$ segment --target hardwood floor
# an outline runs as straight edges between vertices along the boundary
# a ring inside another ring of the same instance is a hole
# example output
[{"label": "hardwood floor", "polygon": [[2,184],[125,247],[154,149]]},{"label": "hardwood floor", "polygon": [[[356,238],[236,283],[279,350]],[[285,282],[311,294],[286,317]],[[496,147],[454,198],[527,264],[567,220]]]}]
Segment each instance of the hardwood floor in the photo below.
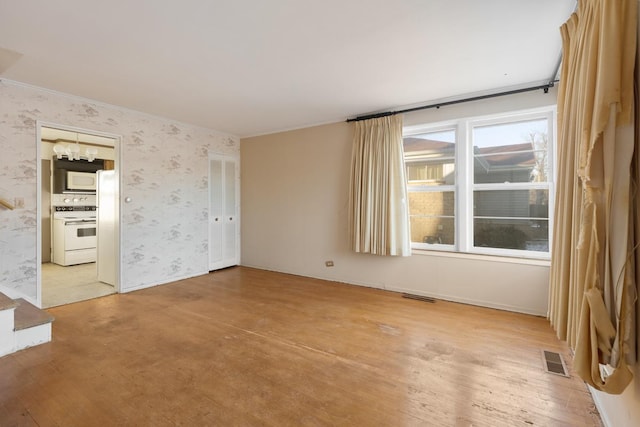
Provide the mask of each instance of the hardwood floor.
[{"label": "hardwood floor", "polygon": [[127,294],[113,295],[47,310],[54,315],[53,342],[0,358],[0,426],[161,426],[165,425],[210,426],[601,426],[598,414],[583,382],[573,375],[570,379],[543,372],[541,348],[561,352],[571,367],[567,347],[558,341],[544,318],[439,301],[434,304],[402,298],[395,293],[246,268],[237,267],[194,278]]}]

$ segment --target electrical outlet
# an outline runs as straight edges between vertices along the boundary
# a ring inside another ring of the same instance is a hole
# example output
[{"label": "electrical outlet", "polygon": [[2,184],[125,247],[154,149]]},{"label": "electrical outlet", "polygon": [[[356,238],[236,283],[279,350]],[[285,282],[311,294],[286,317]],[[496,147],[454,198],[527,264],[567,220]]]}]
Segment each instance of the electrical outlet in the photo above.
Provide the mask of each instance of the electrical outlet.
[{"label": "electrical outlet", "polygon": [[14,200],[14,207],[17,208],[24,208],[24,198],[20,197],[16,197]]},{"label": "electrical outlet", "polygon": [[331,260],[327,260],[329,261],[325,261],[325,266],[328,267],[332,267],[334,266],[334,262]]}]

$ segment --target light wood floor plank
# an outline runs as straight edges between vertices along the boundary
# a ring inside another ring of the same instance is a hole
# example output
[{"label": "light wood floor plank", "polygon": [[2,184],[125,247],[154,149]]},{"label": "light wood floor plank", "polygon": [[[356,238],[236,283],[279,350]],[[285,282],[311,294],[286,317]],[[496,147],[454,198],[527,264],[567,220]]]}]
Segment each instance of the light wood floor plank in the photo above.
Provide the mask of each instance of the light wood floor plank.
[{"label": "light wood floor plank", "polygon": [[557,340],[546,319],[442,301],[433,304],[403,298],[395,293],[239,267],[127,294],[115,295],[47,310],[57,318],[53,325],[53,342],[0,359],[0,416],[14,425],[65,426],[148,425],[375,426],[602,426],[586,386],[577,377],[565,378],[543,372],[540,349],[562,352],[570,369],[571,360],[565,345]]}]

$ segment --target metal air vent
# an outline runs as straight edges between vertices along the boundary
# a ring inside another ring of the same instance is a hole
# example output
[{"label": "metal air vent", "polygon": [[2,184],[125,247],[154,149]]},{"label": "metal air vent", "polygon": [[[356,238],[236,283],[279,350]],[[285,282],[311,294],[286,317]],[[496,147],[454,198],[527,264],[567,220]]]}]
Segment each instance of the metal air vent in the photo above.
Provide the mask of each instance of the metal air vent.
[{"label": "metal air vent", "polygon": [[418,300],[433,303],[437,301],[433,298],[428,297],[424,296],[405,293],[404,293],[402,295],[403,298]]},{"label": "metal air vent", "polygon": [[561,354],[552,351],[542,350],[543,365],[546,372],[566,377],[569,377],[567,368]]}]

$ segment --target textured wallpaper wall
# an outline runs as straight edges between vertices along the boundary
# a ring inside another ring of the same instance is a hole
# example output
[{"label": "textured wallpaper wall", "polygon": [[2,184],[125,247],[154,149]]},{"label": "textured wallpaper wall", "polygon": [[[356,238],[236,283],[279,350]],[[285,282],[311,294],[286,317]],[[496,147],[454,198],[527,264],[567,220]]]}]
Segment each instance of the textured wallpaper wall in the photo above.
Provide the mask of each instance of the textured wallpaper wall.
[{"label": "textured wallpaper wall", "polygon": [[[12,201],[16,197],[24,198],[25,208],[11,211],[0,208],[0,287],[37,301],[37,216],[37,121],[41,121],[122,135],[121,189],[122,291],[154,285],[206,273],[208,269],[208,152],[239,156],[239,139],[234,136],[125,109],[94,102],[5,80],[0,82],[0,197]],[[122,203],[125,197],[131,197],[131,203]]]}]

